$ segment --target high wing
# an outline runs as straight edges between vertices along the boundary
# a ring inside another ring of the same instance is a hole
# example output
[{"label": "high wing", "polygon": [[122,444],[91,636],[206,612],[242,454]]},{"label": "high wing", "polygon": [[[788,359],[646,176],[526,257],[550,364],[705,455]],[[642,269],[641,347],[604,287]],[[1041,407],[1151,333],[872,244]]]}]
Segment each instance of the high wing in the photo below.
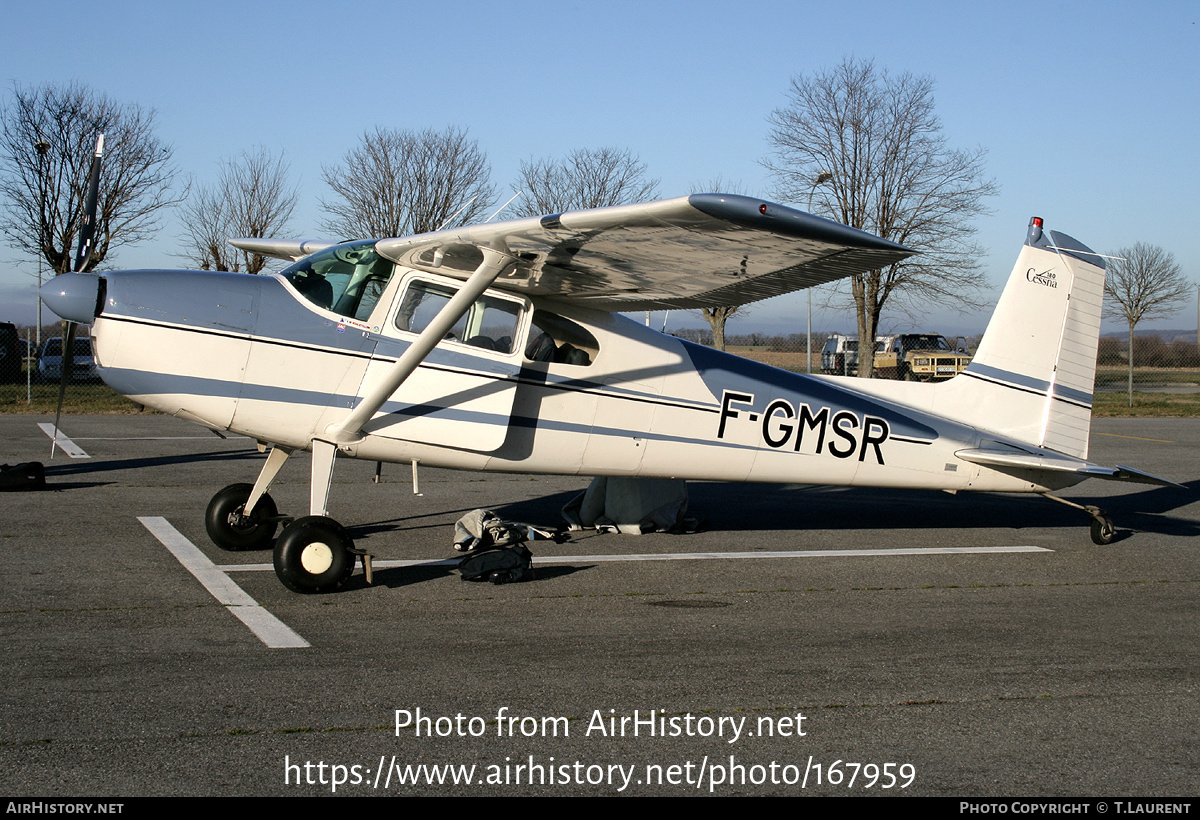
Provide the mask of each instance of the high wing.
[{"label": "high wing", "polygon": [[325,241],[268,239],[262,238],[237,238],[229,240],[231,244],[242,250],[289,261],[295,261],[331,246],[336,243]]},{"label": "high wing", "polygon": [[381,255],[407,266],[466,279],[482,264],[484,247],[513,258],[516,262],[495,280],[492,286],[532,296],[546,296],[601,310],[691,309],[748,303],[889,265],[915,253],[894,242],[794,209],[748,197],[722,194],[699,194],[654,202],[618,206],[449,229],[405,238],[381,240],[375,247]]}]

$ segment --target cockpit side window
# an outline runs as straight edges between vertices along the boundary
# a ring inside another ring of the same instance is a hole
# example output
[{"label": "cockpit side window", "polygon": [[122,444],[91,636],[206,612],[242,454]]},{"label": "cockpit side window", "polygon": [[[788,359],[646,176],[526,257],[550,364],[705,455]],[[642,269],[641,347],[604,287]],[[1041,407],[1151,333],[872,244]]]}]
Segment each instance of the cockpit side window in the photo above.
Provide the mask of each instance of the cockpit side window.
[{"label": "cockpit side window", "polygon": [[[488,350],[509,354],[515,351],[514,342],[521,319],[522,303],[483,294],[447,334],[446,339]],[[414,279],[409,285],[396,316],[395,325],[400,330],[420,334],[457,292],[453,286]]]},{"label": "cockpit side window", "polygon": [[587,366],[593,363],[599,351],[599,344],[594,335],[582,326],[557,314],[542,310],[535,310],[525,353],[526,358],[533,361],[554,362],[579,366]]},{"label": "cockpit side window", "polygon": [[367,320],[395,271],[394,263],[378,254],[374,248],[375,240],[365,240],[333,246],[303,259],[284,270],[282,274],[310,302],[341,315]]}]

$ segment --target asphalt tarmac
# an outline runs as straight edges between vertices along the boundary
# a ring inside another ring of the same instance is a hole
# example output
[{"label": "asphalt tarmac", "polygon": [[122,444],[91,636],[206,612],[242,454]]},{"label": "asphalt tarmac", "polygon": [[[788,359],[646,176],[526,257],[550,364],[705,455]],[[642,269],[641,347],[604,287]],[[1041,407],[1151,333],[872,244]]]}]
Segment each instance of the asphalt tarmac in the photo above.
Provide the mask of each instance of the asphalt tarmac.
[{"label": "asphalt tarmac", "polygon": [[[1200,419],[1098,420],[1093,423],[1092,460],[1132,466],[1185,484],[1185,489],[1088,481],[1061,495],[1106,509],[1120,532],[1115,544],[1092,545],[1085,513],[1032,497],[713,483],[690,484],[692,512],[706,523],[696,535],[580,535],[567,544],[535,543],[536,580],[501,586],[463,582],[442,560],[451,558],[452,523],[469,509],[490,508],[507,518],[552,526],[587,479],[463,473],[421,468],[418,498],[407,466],[386,465],[379,485],[371,463],[338,461],[330,511],[380,563],[372,586],[357,572],[345,591],[320,597],[291,594],[273,576],[270,552],[223,553],[205,535],[203,515],[210,496],[228,483],[253,481],[264,457],[245,439],[226,439],[166,417],[69,417],[61,426],[89,459],[53,458],[39,417],[0,416],[0,463],[46,462],[47,491],[0,494],[1,677],[0,792],[25,796],[284,795],[753,794],[999,796],[1188,796],[1200,793],[1200,495]],[[283,513],[307,512],[307,456],[287,464],[272,493]],[[163,542],[197,565],[216,595]],[[996,547],[1037,547],[1037,551],[976,551]]]}]

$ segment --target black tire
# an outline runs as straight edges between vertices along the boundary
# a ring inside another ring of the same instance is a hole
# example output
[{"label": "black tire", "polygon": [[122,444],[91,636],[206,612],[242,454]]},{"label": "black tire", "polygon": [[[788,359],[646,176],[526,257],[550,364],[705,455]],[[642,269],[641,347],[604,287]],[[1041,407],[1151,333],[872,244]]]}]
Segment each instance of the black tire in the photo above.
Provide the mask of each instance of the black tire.
[{"label": "black tire", "polygon": [[207,508],[205,522],[209,538],[219,547],[228,551],[241,551],[269,548],[277,529],[277,508],[274,501],[268,494],[264,494],[249,517],[242,516],[241,512],[254,486],[245,483],[229,485],[214,495]]},{"label": "black tire", "polygon": [[1102,546],[1111,544],[1115,537],[1116,532],[1112,521],[1106,517],[1093,517],[1091,524],[1091,537],[1094,543]]},{"label": "black tire", "polygon": [[356,556],[351,551],[353,543],[346,531],[338,522],[323,516],[306,516],[296,520],[285,528],[276,543],[274,553],[274,566],[278,578],[289,590],[304,594],[333,592],[344,585],[354,570]]}]

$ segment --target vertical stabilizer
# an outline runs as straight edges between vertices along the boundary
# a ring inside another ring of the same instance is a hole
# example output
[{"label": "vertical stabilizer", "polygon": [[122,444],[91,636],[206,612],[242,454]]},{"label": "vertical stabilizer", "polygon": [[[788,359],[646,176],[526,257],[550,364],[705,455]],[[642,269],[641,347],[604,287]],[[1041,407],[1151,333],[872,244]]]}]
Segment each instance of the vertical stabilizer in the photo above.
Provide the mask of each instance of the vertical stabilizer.
[{"label": "vertical stabilizer", "polygon": [[1041,218],[1032,219],[1026,241],[975,356],[951,392],[953,406],[944,407],[948,413],[981,428],[1079,458],[1087,457],[1090,421],[1105,274],[1103,258],[1069,236],[1052,231],[1043,232]]}]

